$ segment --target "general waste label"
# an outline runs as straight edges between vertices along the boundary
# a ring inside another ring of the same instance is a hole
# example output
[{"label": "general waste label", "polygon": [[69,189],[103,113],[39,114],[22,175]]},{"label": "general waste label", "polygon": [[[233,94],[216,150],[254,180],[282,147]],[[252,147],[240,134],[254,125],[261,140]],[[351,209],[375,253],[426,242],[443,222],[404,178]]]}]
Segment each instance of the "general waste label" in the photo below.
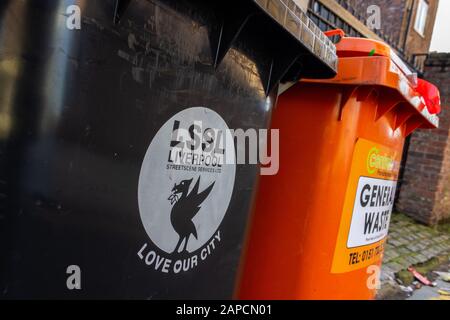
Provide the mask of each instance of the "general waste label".
[{"label": "general waste label", "polygon": [[390,214],[391,214],[395,195],[396,181],[377,179],[365,177],[361,177],[358,184],[348,239],[346,247],[351,248],[363,246],[371,244],[383,239],[387,236]]},{"label": "general waste label", "polygon": [[362,268],[379,262],[382,257],[385,240],[387,236],[395,196],[401,153],[382,145],[363,139],[358,139],[356,144],[352,162],[352,167],[349,179],[333,262],[331,273],[343,273]]}]

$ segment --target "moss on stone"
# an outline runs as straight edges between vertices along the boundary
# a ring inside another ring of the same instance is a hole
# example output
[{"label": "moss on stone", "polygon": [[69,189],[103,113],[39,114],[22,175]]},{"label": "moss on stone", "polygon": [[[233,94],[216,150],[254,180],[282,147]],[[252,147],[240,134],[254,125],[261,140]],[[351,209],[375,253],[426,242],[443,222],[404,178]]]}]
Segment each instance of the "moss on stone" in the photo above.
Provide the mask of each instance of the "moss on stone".
[{"label": "moss on stone", "polygon": [[[449,261],[450,255],[448,254],[438,256],[434,257],[422,263],[419,263],[413,266],[419,273],[425,276],[429,276],[427,275],[434,270],[436,270],[443,264]],[[415,279],[412,273],[407,270],[401,270],[395,274],[396,278],[400,280],[404,286],[409,286]]]},{"label": "moss on stone", "polygon": [[440,223],[436,226],[436,229],[440,232],[448,234],[450,234],[450,219],[448,219]]}]

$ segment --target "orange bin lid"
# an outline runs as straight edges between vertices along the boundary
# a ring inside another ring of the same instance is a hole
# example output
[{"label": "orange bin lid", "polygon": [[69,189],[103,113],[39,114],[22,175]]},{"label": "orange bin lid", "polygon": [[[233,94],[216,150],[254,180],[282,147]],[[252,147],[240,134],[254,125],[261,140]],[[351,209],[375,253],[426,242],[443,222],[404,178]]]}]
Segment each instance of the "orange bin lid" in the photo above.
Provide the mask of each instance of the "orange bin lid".
[{"label": "orange bin lid", "polygon": [[364,38],[344,37],[336,46],[338,58],[339,57],[343,58],[348,57],[356,57],[379,56],[390,58],[395,65],[402,71],[404,75],[408,77],[410,81],[412,81],[413,86],[416,86],[417,84],[416,80],[417,74],[413,73],[397,54],[393,51],[389,45],[383,42],[371,39]]},{"label": "orange bin lid", "polygon": [[359,57],[372,55],[375,56],[381,56],[390,57],[391,53],[391,48],[385,43],[380,41],[369,39],[363,38],[343,37],[340,42],[336,44],[336,46],[338,57]]},{"label": "orange bin lid", "polygon": [[390,46],[383,42],[364,38],[344,37],[336,44],[337,54],[339,58],[337,76],[331,79],[325,79],[317,80],[307,79],[301,80],[307,82],[326,83],[339,85],[372,86],[385,89],[392,94],[400,94],[402,98],[424,118],[423,128],[436,128],[439,124],[439,119],[437,115],[440,110],[440,105],[439,90],[433,85],[425,80],[417,79],[417,74],[411,71],[398,55],[392,50]]}]

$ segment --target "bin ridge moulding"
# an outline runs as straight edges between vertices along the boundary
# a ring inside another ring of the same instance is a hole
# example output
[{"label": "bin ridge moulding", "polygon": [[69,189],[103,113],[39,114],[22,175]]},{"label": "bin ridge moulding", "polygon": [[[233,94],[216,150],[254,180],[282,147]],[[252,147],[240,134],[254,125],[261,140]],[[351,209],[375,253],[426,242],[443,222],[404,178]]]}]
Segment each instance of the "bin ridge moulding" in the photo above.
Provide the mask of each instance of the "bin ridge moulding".
[{"label": "bin ridge moulding", "polygon": [[366,100],[372,95],[376,96],[378,93],[375,87],[369,86],[349,86],[343,89],[340,99],[339,110],[338,121],[342,121],[343,110],[351,98],[356,98],[356,100],[360,102]]}]

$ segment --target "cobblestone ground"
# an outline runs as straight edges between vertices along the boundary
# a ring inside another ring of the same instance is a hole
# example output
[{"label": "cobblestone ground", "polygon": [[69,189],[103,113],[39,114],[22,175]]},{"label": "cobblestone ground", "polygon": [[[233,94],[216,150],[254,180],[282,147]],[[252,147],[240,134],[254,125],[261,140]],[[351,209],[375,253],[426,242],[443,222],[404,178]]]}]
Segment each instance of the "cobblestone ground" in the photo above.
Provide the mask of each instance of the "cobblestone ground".
[{"label": "cobblestone ground", "polygon": [[381,287],[389,282],[392,283],[395,278],[395,274],[401,270],[405,270],[410,266],[425,262],[435,257],[450,254],[450,234],[440,232],[431,227],[426,226],[418,223],[403,214],[396,213],[392,215],[387,243],[385,250],[381,274]]}]

